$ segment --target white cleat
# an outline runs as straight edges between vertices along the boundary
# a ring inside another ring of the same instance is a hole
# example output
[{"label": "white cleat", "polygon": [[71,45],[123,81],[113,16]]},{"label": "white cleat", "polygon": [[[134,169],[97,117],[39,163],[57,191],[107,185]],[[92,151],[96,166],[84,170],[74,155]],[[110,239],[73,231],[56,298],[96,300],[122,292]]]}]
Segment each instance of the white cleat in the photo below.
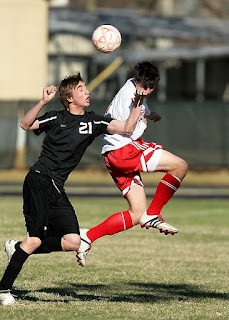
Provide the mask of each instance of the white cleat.
[{"label": "white cleat", "polygon": [[18,241],[16,240],[10,240],[6,241],[4,245],[5,251],[7,254],[8,258],[8,262],[10,262],[11,259],[15,251],[16,251],[15,246]]},{"label": "white cleat", "polygon": [[165,235],[169,234],[173,235],[178,232],[178,229],[165,222],[165,221],[161,215],[147,215],[147,213],[145,211],[140,218],[140,222],[141,228],[144,228],[149,229],[150,227],[158,229],[160,232],[165,234]]},{"label": "white cleat", "polygon": [[87,236],[87,231],[90,229],[80,229],[80,233],[81,241],[80,247],[76,251],[77,262],[78,262],[80,266],[85,267],[86,263],[86,258],[89,251],[91,247],[91,242],[89,238]]},{"label": "white cleat", "polygon": [[11,305],[15,303],[16,302],[13,296],[10,292],[10,290],[0,290],[0,305]]}]

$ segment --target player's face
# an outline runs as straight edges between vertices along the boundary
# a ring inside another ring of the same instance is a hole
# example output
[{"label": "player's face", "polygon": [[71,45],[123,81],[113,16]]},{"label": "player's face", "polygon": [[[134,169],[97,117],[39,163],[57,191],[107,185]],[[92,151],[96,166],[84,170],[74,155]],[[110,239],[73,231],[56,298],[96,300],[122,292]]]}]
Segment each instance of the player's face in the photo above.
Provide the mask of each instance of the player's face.
[{"label": "player's face", "polygon": [[80,81],[77,85],[72,91],[72,96],[69,100],[72,104],[73,105],[79,107],[86,107],[90,105],[90,101],[89,92],[84,82],[82,81]]},{"label": "player's face", "polygon": [[154,91],[154,87],[153,89],[149,88],[145,88],[140,84],[142,83],[138,83],[136,80],[135,83],[136,89],[138,94],[142,94],[147,97]]}]

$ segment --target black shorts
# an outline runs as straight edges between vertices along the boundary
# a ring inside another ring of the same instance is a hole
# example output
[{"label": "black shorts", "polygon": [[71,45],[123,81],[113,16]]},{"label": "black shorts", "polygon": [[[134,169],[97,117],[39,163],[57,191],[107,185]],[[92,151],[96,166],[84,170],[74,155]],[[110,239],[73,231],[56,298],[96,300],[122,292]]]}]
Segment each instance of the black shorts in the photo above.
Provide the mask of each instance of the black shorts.
[{"label": "black shorts", "polygon": [[61,236],[71,233],[80,234],[78,222],[75,212],[64,190],[64,188],[56,185],[54,180],[38,171],[30,170],[25,178],[23,189],[23,211],[25,219],[27,231],[31,237],[37,237],[42,240],[47,236]]}]

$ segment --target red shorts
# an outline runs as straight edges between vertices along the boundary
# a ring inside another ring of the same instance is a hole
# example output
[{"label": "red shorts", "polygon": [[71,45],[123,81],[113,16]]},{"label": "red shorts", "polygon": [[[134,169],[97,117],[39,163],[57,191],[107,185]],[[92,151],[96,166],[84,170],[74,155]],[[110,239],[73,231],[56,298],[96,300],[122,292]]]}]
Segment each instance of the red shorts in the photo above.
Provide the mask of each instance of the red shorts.
[{"label": "red shorts", "polygon": [[133,184],[138,184],[143,186],[140,175],[140,172],[153,172],[158,164],[160,158],[161,152],[155,152],[163,149],[163,146],[159,144],[153,142],[149,143],[145,142],[141,139],[138,139],[119,149],[113,150],[108,152],[104,154],[105,163],[108,170],[117,186],[122,192],[125,197]]}]

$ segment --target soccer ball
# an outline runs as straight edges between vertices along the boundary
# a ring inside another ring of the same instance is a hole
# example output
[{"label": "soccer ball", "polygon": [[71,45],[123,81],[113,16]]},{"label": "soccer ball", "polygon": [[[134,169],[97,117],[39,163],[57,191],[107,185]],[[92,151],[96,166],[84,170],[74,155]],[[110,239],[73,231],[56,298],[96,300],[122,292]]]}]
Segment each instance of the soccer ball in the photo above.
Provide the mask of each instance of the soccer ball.
[{"label": "soccer ball", "polygon": [[100,52],[105,53],[109,53],[113,52],[118,49],[121,43],[121,35],[117,28],[111,25],[101,25],[93,32],[92,37],[92,41],[96,49]]}]

